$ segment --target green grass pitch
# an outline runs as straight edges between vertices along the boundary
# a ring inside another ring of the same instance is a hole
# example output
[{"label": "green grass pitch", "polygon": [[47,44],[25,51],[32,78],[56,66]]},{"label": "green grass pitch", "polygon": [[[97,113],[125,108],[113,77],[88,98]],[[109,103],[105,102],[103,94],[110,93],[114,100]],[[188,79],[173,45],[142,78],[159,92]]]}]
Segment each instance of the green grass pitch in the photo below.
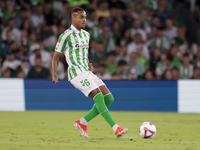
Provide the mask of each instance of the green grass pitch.
[{"label": "green grass pitch", "polygon": [[[200,114],[182,114],[174,113],[152,112],[119,112],[112,111],[111,114],[117,123],[123,127],[127,127],[129,129],[129,133],[120,138],[116,138],[113,131],[100,115],[98,116],[88,124],[88,134],[92,137],[88,138],[83,138],[73,125],[74,121],[82,117],[87,111],[28,111],[26,112],[0,112],[0,150],[96,150],[100,149],[107,150],[146,150],[144,149],[153,150],[200,150]],[[155,124],[157,128],[157,134],[151,139],[144,139],[140,137],[138,130],[143,121],[148,121]]]}]

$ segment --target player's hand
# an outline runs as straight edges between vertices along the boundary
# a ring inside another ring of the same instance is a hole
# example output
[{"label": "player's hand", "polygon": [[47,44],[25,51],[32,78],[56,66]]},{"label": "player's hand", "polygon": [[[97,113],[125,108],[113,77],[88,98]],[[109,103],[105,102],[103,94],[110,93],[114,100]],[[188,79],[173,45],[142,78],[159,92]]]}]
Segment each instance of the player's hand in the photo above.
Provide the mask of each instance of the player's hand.
[{"label": "player's hand", "polygon": [[94,71],[94,67],[93,67],[92,63],[88,63],[90,64],[88,65],[89,67],[89,69],[92,73]]},{"label": "player's hand", "polygon": [[58,79],[57,75],[54,75],[52,79],[52,82],[56,84],[58,83]]}]

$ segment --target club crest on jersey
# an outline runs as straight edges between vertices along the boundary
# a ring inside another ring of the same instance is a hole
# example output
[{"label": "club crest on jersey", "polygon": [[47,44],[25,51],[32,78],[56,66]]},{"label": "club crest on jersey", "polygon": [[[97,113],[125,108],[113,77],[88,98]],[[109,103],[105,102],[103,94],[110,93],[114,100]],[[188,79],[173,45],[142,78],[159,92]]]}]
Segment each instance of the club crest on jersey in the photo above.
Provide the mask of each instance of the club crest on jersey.
[{"label": "club crest on jersey", "polygon": [[87,44],[75,44],[75,48],[88,48],[90,46]]},{"label": "club crest on jersey", "polygon": [[58,43],[57,42],[55,50],[56,49],[57,50],[60,43]]},{"label": "club crest on jersey", "polygon": [[56,49],[58,47],[60,43],[57,43],[56,45]]}]

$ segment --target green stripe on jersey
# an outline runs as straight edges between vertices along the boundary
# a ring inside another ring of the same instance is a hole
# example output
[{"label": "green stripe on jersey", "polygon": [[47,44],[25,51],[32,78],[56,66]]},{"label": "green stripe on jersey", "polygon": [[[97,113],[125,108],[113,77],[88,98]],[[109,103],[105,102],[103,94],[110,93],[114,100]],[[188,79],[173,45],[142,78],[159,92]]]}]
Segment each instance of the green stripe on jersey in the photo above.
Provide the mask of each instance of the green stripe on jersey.
[{"label": "green stripe on jersey", "polygon": [[[76,65],[74,60],[73,57],[72,53],[73,49],[72,43],[70,42],[69,43],[69,58],[72,64],[72,65]],[[72,41],[71,40],[72,33],[69,37],[68,35],[67,41]]]},{"label": "green stripe on jersey", "polygon": [[[87,52],[87,48],[82,48],[82,54],[84,59],[83,59],[84,67],[86,71],[89,71],[89,69],[87,69],[87,63],[85,61],[86,58],[84,58],[85,55],[85,52]],[[81,32],[79,34],[81,39],[83,39],[83,37],[82,37]],[[84,41],[83,40],[81,40],[82,44],[84,44]],[[87,41],[87,40],[86,40]],[[87,42],[88,43],[88,42]],[[87,55],[86,55],[87,56]]]},{"label": "green stripe on jersey", "polygon": [[70,72],[71,70],[71,68],[68,69],[68,73],[70,77],[71,78],[68,77],[70,81],[72,78],[72,76]]},{"label": "green stripe on jersey", "polygon": [[87,43],[89,43],[89,41],[87,39],[86,33],[84,31],[83,33]]},{"label": "green stripe on jersey", "polygon": [[[84,36],[86,37],[86,33],[88,36],[90,40],[90,34],[86,32],[83,32]],[[87,39],[87,37],[86,39],[88,43],[89,43]]]},{"label": "green stripe on jersey", "polygon": [[[79,52],[79,48],[77,48],[75,49],[76,53],[76,56],[78,64],[81,65],[80,57]],[[75,32],[73,32],[73,34],[75,41],[76,44],[79,44],[79,42]],[[81,71],[83,70],[77,65]]]},{"label": "green stripe on jersey", "polygon": [[62,54],[63,53],[65,49],[67,41],[66,43],[66,40],[65,40],[63,45],[61,49]]},{"label": "green stripe on jersey", "polygon": [[75,77],[76,76],[77,76],[76,70],[75,70],[74,66],[71,66],[71,69]]},{"label": "green stripe on jersey", "polygon": [[[76,70],[73,65],[75,65],[76,66],[76,64],[74,60],[72,53],[73,52],[73,47],[71,42],[69,42],[69,58],[72,64],[71,69],[73,74],[74,74],[74,76],[77,76]],[[72,34],[68,37],[67,41],[71,41],[71,36],[73,35]],[[70,72],[69,72],[70,76],[73,76],[70,74]],[[70,70],[69,71],[70,71]]]},{"label": "green stripe on jersey", "polygon": [[[86,41],[89,45],[89,41],[87,39],[86,33],[84,31],[83,33]],[[84,48],[86,49],[86,54],[87,52],[86,56],[88,59],[88,48]],[[88,63],[88,62],[87,61],[87,63]],[[89,69],[88,68],[88,70],[89,70]]]}]

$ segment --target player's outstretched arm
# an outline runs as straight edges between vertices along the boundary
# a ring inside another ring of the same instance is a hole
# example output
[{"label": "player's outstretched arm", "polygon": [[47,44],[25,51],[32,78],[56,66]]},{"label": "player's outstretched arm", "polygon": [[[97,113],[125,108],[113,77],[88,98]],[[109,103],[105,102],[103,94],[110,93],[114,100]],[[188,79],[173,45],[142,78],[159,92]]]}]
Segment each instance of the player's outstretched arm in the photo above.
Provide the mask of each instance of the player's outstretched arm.
[{"label": "player's outstretched arm", "polygon": [[58,84],[58,78],[56,74],[57,67],[59,62],[59,59],[62,54],[63,53],[61,53],[55,51],[52,61],[52,71],[53,77],[52,78],[52,82],[56,84],[57,82]]}]

